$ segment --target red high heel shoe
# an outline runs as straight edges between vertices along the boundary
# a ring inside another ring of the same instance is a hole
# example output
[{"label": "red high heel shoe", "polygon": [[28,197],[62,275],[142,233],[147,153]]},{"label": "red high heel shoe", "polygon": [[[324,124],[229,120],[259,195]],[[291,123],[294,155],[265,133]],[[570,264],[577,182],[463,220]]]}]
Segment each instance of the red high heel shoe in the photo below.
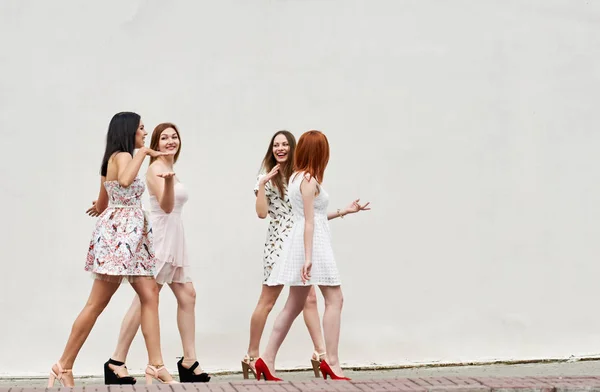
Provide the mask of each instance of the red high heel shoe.
[{"label": "red high heel shoe", "polygon": [[258,359],[255,363],[255,367],[257,379],[259,382],[261,378],[261,374],[263,374],[266,381],[283,381],[283,380],[272,375],[269,369],[265,363],[262,359],[263,358],[258,358]]},{"label": "red high heel shoe", "polygon": [[336,375],[328,364],[325,360],[321,360],[320,364],[320,368],[322,375],[326,381],[328,374],[332,380],[351,380],[350,378],[346,377],[341,377]]}]

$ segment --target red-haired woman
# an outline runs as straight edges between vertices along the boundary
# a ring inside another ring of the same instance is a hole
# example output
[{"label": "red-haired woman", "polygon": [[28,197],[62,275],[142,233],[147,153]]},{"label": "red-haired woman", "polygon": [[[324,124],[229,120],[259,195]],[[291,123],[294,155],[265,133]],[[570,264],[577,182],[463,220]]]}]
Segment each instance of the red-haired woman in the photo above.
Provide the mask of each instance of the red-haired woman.
[{"label": "red-haired woman", "polygon": [[289,180],[288,193],[294,217],[294,224],[284,246],[282,257],[274,267],[267,281],[267,285],[291,285],[289,296],[284,308],[277,318],[265,352],[256,362],[256,369],[259,380],[262,373],[267,380],[281,380],[273,374],[276,355],[293,322],[302,310],[310,289],[314,285],[318,285],[325,299],[325,310],[323,318],[323,328],[327,353],[320,362],[320,369],[325,379],[329,376],[333,379],[348,379],[343,376],[338,356],[338,349],[343,298],[340,280],[332,248],[328,220],[365,210],[369,210],[368,203],[361,205],[358,199],[350,204],[346,209],[331,213],[327,212],[329,197],[321,185],[329,158],[329,144],[325,134],[313,130],[303,134],[298,142],[294,162],[294,172]]},{"label": "red-haired woman", "polygon": [[[292,209],[287,192],[287,183],[293,171],[293,163],[296,144],[296,138],[288,131],[282,130],[273,134],[264,158],[254,191],[256,195],[256,211],[259,218],[263,219],[269,216],[270,221],[263,256],[263,283],[260,297],[251,318],[250,327],[250,336],[247,354],[242,361],[243,376],[247,379],[251,371],[256,377],[255,361],[258,356],[261,337],[269,314],[283,289],[282,285],[270,286],[266,284],[273,268],[278,262],[281,254],[282,246],[293,225]],[[319,361],[324,355],[325,349],[322,334],[315,290],[311,288],[303,312],[305,322],[313,343],[314,351],[311,360],[315,376],[319,377]]]}]

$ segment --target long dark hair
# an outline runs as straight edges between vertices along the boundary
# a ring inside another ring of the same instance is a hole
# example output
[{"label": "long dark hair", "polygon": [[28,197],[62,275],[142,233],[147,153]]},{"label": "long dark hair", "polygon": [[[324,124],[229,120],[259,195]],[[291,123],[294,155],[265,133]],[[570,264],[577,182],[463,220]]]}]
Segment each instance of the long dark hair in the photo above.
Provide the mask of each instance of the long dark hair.
[{"label": "long dark hair", "polygon": [[278,189],[281,197],[283,198],[285,193],[286,184],[285,184],[293,172],[294,157],[296,146],[296,140],[294,136],[291,132],[285,130],[281,130],[276,132],[271,139],[269,146],[262,163],[262,166],[266,173],[270,172],[277,163],[273,151],[274,138],[281,134],[285,136],[290,147],[287,160],[284,165],[280,169],[277,176],[276,176],[270,180]]},{"label": "long dark hair", "polygon": [[114,115],[110,122],[107,134],[106,147],[101,167],[101,176],[106,176],[107,174],[108,162],[113,154],[117,152],[127,152],[133,155],[135,144],[136,133],[139,126],[141,117],[137,114],[132,112],[121,112]]}]

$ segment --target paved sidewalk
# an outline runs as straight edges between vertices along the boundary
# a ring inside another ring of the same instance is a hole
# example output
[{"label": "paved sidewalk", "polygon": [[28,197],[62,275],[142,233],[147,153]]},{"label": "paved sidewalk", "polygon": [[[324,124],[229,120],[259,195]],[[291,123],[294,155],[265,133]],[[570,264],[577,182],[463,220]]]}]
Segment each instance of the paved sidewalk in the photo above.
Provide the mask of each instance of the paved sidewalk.
[{"label": "paved sidewalk", "polygon": [[228,392],[304,392],[328,391],[347,392],[389,392],[393,391],[404,392],[563,392],[600,392],[600,376],[567,376],[563,377],[549,376],[547,377],[433,377],[374,379],[369,380],[361,379],[349,381],[314,380],[276,382],[254,381],[243,381],[165,385],[106,386],[102,385],[90,385],[73,388],[56,388],[48,389],[41,387],[0,387],[0,392],[25,392],[46,390],[50,391],[113,392],[207,392],[211,391]]},{"label": "paved sidewalk", "polygon": [[[312,371],[277,372],[286,382],[278,383],[272,382],[242,381],[240,373],[228,374],[215,374],[210,383],[204,384],[154,385],[150,387],[144,386],[144,377],[137,377],[138,383],[134,387],[104,386],[102,377],[76,377],[77,388],[54,388],[48,391],[61,392],[196,392],[208,391],[235,392],[262,392],[345,391],[366,392],[391,391],[414,392],[582,392],[600,392],[600,361],[596,360],[588,361],[568,361],[503,365],[499,364],[468,366],[446,366],[418,367],[382,370],[345,370],[345,374],[353,379],[349,382],[316,380]],[[0,392],[42,392],[47,381],[45,377],[0,379]]]}]

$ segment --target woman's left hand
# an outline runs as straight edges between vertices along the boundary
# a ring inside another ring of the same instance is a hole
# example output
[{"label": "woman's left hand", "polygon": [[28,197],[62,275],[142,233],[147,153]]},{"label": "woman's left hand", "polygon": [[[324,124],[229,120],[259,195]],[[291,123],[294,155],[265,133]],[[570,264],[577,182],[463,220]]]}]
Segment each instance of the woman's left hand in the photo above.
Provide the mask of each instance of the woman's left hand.
[{"label": "woman's left hand", "polygon": [[360,203],[360,199],[357,199],[351,203],[345,210],[346,214],[351,214],[356,213],[360,211],[366,211],[372,209],[368,207],[370,203],[371,202],[368,202],[362,205]]}]

